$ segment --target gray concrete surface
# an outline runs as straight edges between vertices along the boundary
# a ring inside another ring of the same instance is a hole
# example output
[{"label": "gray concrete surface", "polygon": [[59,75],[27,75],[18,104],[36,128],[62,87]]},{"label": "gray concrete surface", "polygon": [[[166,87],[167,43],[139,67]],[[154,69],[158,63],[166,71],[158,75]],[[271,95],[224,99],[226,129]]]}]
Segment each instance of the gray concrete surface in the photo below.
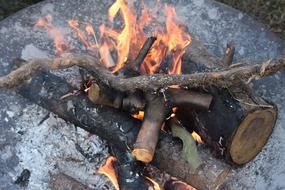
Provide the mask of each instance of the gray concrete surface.
[{"label": "gray concrete surface", "polygon": [[[83,131],[77,130],[71,125],[51,114],[47,118],[42,124],[38,124],[49,112],[29,102],[16,94],[12,91],[0,90],[0,189],[20,189],[24,188],[13,183],[18,175],[26,168],[32,171],[29,183],[26,189],[48,189],[51,174],[59,171],[63,171],[78,175],[73,177],[96,189],[102,189],[107,182],[99,175],[93,175],[96,170],[108,154],[104,143],[98,138],[94,136],[90,137]],[[246,59],[254,61],[261,59],[273,58],[281,55],[284,48],[284,42],[276,37],[263,26],[244,14],[229,7],[213,1],[205,0],[169,0],[175,6],[178,14],[187,25],[194,36],[203,42],[214,54],[221,56],[226,42],[234,40],[237,50],[236,59]],[[56,25],[62,27],[72,36],[66,20],[73,18],[88,21],[94,24],[95,28],[106,19],[107,8],[113,1],[87,0],[77,0],[73,1],[63,0],[59,1],[53,0],[48,0],[27,8],[0,22],[0,75],[9,72],[12,59],[18,57],[26,58],[39,57],[52,57],[54,53],[53,42],[47,33],[34,27],[36,20],[50,12],[54,16]],[[279,111],[276,127],[269,141],[260,154],[252,161],[243,167],[232,171],[226,182],[228,189],[255,189],[259,190],[266,189],[285,189],[285,128],[284,124],[285,120],[285,71],[252,84],[257,91],[277,104]],[[74,84],[78,82],[78,73],[76,69],[70,69],[56,73]],[[92,162],[85,159],[75,148],[77,142],[84,150],[102,154]],[[78,51],[83,48],[78,41],[71,37],[73,47]]]}]

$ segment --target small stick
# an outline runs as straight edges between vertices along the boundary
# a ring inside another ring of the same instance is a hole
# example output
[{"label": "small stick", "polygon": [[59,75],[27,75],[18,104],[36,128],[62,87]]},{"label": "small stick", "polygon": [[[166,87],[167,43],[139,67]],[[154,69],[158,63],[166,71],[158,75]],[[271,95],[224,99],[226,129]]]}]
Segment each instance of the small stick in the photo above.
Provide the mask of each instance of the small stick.
[{"label": "small stick", "polygon": [[[145,100],[142,94],[138,91],[134,93],[123,95],[123,93],[115,90],[101,83],[97,82],[93,82],[93,83],[88,91],[88,96],[91,101],[96,104],[101,105],[107,106],[128,111],[131,113],[135,113],[139,111],[144,110],[145,106]],[[168,88],[162,92],[164,96],[165,100],[165,104],[169,107],[184,106],[188,106],[192,108],[199,109],[208,110],[212,101],[212,95],[196,91],[172,88]]]},{"label": "small stick", "polygon": [[153,158],[155,150],[158,140],[160,128],[162,125],[165,119],[168,112],[168,110],[165,104],[164,99],[161,95],[158,95],[150,93],[146,93],[145,97],[147,101],[146,107],[145,110],[145,115],[143,123],[136,140],[132,154],[136,160],[143,161],[141,162],[147,163],[151,162]]},{"label": "small stick", "polygon": [[133,63],[127,66],[124,70],[125,75],[131,75],[136,76],[140,75],[140,69],[141,65],[143,62],[145,58],[149,52],[152,46],[156,40],[158,38],[154,37],[149,37],[145,42],[139,52],[136,58]]},{"label": "small stick", "polygon": [[227,47],[226,47],[222,61],[222,63],[225,64],[223,65],[227,67],[231,65],[232,64],[235,51],[235,47],[233,42],[229,42],[228,44],[227,42]]},{"label": "small stick", "polygon": [[140,67],[143,62],[145,58],[149,52],[152,46],[156,40],[158,38],[154,37],[149,37],[145,42],[143,46],[140,50],[140,51],[133,64],[134,64],[134,69],[138,72],[140,71]]},{"label": "small stick", "polygon": [[170,102],[170,104],[174,106],[171,107],[180,106],[186,106],[190,107],[194,109],[201,109],[208,110],[211,104],[213,98],[212,95],[200,92],[189,90],[177,89],[172,88],[168,88],[165,92],[166,97],[168,102]]}]

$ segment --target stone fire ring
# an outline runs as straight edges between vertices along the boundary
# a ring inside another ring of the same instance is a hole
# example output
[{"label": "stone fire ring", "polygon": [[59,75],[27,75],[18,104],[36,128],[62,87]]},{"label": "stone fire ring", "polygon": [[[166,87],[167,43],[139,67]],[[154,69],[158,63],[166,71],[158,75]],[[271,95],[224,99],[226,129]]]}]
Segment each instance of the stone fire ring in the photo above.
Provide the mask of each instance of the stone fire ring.
[{"label": "stone fire ring", "polygon": [[[71,125],[49,113],[44,109],[31,103],[12,91],[0,90],[0,189],[11,190],[24,188],[13,183],[24,169],[28,169],[32,172],[26,189],[48,189],[50,185],[50,176],[58,171],[66,171],[73,175],[72,177],[96,189],[100,189],[108,182],[100,176],[93,174],[100,166],[108,155],[105,143],[95,136],[90,137],[83,131],[77,130]],[[187,25],[196,38],[200,39],[216,56],[221,56],[227,42],[233,40],[236,45],[235,59],[257,60],[273,58],[282,54],[285,43],[270,32],[263,25],[258,23],[246,15],[225,5],[209,0],[199,0],[177,1],[168,0],[176,6],[178,14]],[[52,57],[54,50],[52,41],[46,33],[33,27],[37,19],[50,12],[55,18],[56,25],[68,29],[66,20],[74,18],[81,20],[86,20],[98,26],[102,20],[106,20],[106,10],[112,1],[88,0],[79,0],[75,1],[63,0],[59,1],[53,0],[47,0],[27,8],[0,22],[0,76],[10,71],[10,64],[13,58],[20,57],[25,59],[39,57]],[[266,78],[253,84],[256,91],[277,104],[279,111],[278,120],[274,131],[267,144],[259,155],[252,161],[241,168],[234,169],[226,180],[227,189],[285,189],[285,91],[285,72],[270,77]],[[74,69],[70,69],[56,73],[75,85],[79,77]],[[76,148],[75,143],[83,149],[97,156],[92,162],[86,162]],[[80,44],[74,41],[75,46],[80,48]]]}]

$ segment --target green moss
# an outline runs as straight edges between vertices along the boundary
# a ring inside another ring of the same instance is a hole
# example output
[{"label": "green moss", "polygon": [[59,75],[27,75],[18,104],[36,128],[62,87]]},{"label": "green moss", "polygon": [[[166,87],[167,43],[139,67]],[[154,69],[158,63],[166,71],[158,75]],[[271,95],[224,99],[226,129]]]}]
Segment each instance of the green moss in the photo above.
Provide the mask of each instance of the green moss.
[{"label": "green moss", "polygon": [[285,37],[285,0],[219,0],[219,1],[229,5],[246,13],[254,17],[259,21],[270,26],[271,30],[276,33],[280,34],[280,36]]},{"label": "green moss", "polygon": [[19,10],[28,6],[36,3],[42,1],[40,0],[0,0],[0,20]]}]

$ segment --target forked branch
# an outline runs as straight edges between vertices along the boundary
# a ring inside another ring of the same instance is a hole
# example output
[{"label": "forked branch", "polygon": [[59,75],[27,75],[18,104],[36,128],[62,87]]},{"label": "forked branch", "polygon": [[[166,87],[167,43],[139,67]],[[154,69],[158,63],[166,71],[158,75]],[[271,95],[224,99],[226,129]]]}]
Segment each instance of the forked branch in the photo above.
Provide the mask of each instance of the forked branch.
[{"label": "forked branch", "polygon": [[45,70],[56,70],[71,67],[76,65],[85,69],[93,73],[94,77],[100,80],[104,83],[120,91],[132,91],[139,89],[144,91],[151,90],[155,90],[172,85],[183,85],[191,87],[206,86],[212,85],[221,86],[229,86],[232,84],[240,81],[240,79],[246,81],[259,79],[265,76],[271,75],[285,68],[285,59],[277,59],[252,65],[244,65],[239,67],[235,67],[217,71],[190,74],[174,75],[163,74],[145,75],[128,78],[124,78],[113,74],[101,65],[99,59],[96,58],[89,55],[67,53],[61,57],[52,59],[35,59],[31,60],[24,65],[5,76],[0,77],[0,88],[12,88],[18,86],[24,81],[29,79],[37,72]]}]

